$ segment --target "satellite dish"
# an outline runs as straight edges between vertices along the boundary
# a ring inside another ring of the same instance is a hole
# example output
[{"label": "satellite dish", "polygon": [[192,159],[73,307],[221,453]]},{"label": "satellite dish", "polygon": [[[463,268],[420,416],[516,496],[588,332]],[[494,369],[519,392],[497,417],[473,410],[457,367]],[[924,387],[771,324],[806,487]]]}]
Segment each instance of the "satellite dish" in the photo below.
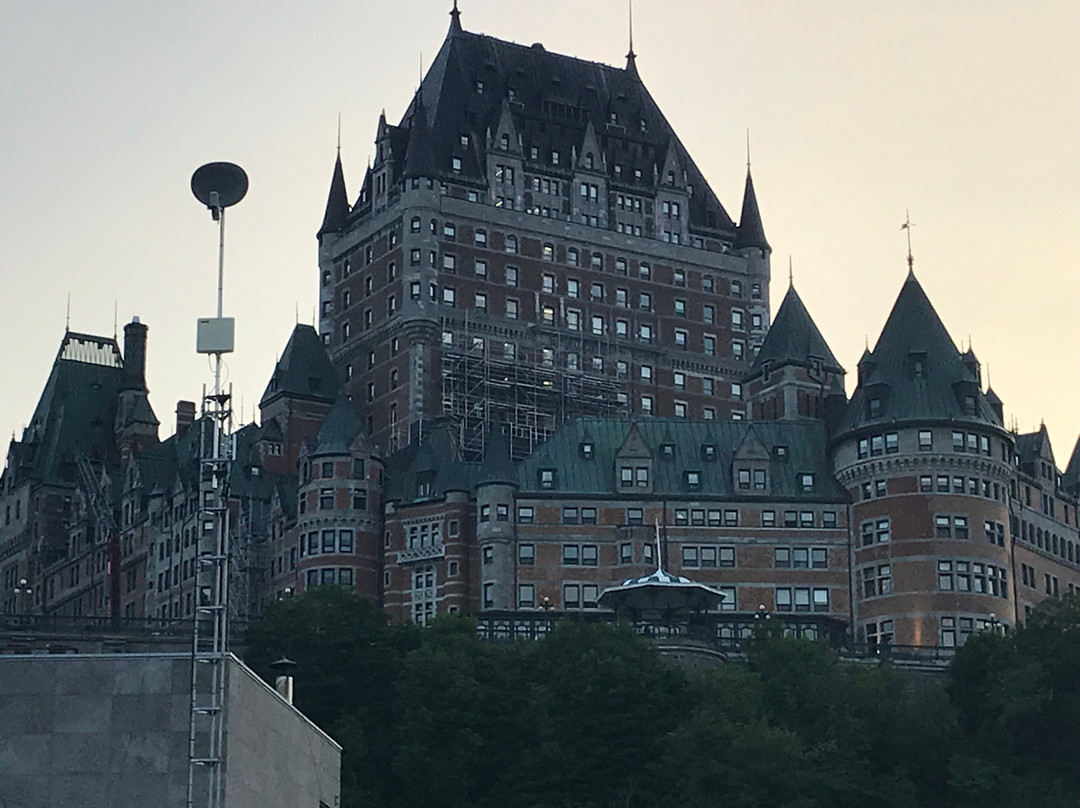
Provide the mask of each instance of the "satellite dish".
[{"label": "satellite dish", "polygon": [[227,162],[216,162],[203,165],[194,172],[191,181],[191,188],[194,196],[211,210],[222,209],[234,205],[243,199],[248,189],[248,178],[244,170],[237,165]]}]

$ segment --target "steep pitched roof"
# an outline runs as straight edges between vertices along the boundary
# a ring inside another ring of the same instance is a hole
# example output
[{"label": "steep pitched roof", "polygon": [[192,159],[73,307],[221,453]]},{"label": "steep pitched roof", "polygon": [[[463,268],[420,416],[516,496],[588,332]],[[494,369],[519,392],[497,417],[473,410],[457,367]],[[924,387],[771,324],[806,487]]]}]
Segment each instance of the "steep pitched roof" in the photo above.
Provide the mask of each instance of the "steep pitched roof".
[{"label": "steep pitched roof", "polygon": [[341,160],[340,151],[336,158],[323,221],[316,238],[321,238],[325,233],[339,233],[344,231],[350,208],[349,207],[348,198]]},{"label": "steep pitched roof", "polygon": [[[648,418],[632,423],[620,418],[582,417],[564,426],[517,466],[519,490],[538,493],[541,469],[555,469],[557,491],[562,494],[627,494],[632,498],[638,494],[621,489],[616,478],[617,463],[632,432],[633,457],[652,457],[652,495],[699,499],[705,496],[741,497],[732,477],[732,464],[740,446],[753,447],[754,453],[768,458],[771,493],[773,500],[846,502],[848,496],[832,475],[827,460],[825,426],[819,422],[739,421],[698,421],[676,418]],[[803,491],[801,475],[814,474],[813,491]],[[700,486],[688,487],[686,471],[699,472]],[[583,456],[579,448],[587,437],[593,448],[589,456]],[[660,451],[666,443],[670,451]]]},{"label": "steep pitched roof", "polygon": [[748,165],[741,214],[735,244],[738,249],[754,247],[771,250],[765,236],[750,170]]},{"label": "steep pitched roof", "polygon": [[64,336],[46,384],[30,422],[24,431],[17,454],[20,464],[33,480],[55,483],[75,483],[77,476],[74,464],[75,453],[82,453],[91,459],[111,465],[117,461],[114,434],[119,390],[124,386],[123,365],[119,347],[113,339],[69,332]]},{"label": "steep pitched roof", "polygon": [[[910,271],[872,352],[865,352],[859,364],[859,382],[839,426],[841,432],[880,422],[923,420],[967,421],[1002,427],[1000,421],[983,393],[973,367],[966,364],[914,274]],[[876,402],[871,411],[871,400]]]},{"label": "steep pitched roof", "polygon": [[1080,493],[1080,439],[1078,439],[1070,457],[1067,467],[1062,476],[1062,484],[1066,491],[1075,496]]},{"label": "steep pitched roof", "polygon": [[284,395],[330,402],[336,398],[340,390],[340,386],[321,338],[310,325],[297,324],[275,369],[260,402],[263,407],[272,399]]},{"label": "steep pitched roof", "polygon": [[[409,152],[418,147],[442,175],[451,175],[451,156],[460,158],[462,165],[454,180],[486,184],[486,132],[498,126],[504,100],[510,100],[514,124],[526,147],[526,161],[546,174],[572,171],[571,154],[580,148],[590,121],[606,144],[596,164],[605,164],[612,182],[631,191],[655,188],[658,170],[672,152],[694,188],[689,204],[691,225],[723,231],[734,238],[735,226],[635,71],[551,53],[538,44],[529,47],[462,30],[458,16],[453,17],[450,31],[398,126],[385,131],[398,181],[404,170],[414,171]],[[560,164],[551,165],[551,152],[560,152]],[[613,176],[615,163],[623,168],[620,177]],[[529,147],[534,147],[539,158],[531,160]],[[635,179],[635,169],[640,169],[640,179]],[[417,117],[420,108],[427,116]]]},{"label": "steep pitched roof", "polygon": [[478,485],[489,484],[516,484],[517,476],[516,465],[511,457],[511,448],[509,438],[503,429],[495,427],[486,446],[477,481]]},{"label": "steep pitched roof", "polygon": [[839,372],[843,371],[792,284],[785,296],[753,364],[751,374],[759,370],[767,363],[775,367],[790,364],[809,366],[812,357],[821,360],[823,366]]},{"label": "steep pitched roof", "polygon": [[[451,491],[473,491],[480,474],[481,464],[462,460],[456,446],[452,426],[446,422],[438,422],[425,432],[423,443],[413,443],[388,458],[386,462],[387,479],[386,492],[387,501],[410,502],[421,498],[438,498]],[[421,483],[429,493],[421,497],[419,493]]]},{"label": "steep pitched roof", "polygon": [[347,454],[356,438],[364,433],[364,428],[349,398],[343,395],[338,397],[325,419],[317,435],[313,456]]}]

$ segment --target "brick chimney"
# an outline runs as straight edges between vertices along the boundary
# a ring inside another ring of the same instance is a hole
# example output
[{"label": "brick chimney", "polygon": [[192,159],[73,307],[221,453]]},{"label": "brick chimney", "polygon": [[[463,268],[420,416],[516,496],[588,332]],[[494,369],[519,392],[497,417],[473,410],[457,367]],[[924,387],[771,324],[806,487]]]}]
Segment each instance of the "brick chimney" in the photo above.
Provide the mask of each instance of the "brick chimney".
[{"label": "brick chimney", "polygon": [[141,323],[138,317],[134,317],[131,322],[124,327],[124,388],[129,389],[146,391],[145,372],[146,364],[147,326]]},{"label": "brick chimney", "polygon": [[195,402],[181,400],[176,403],[176,434],[178,438],[183,435],[195,420],[196,408]]}]

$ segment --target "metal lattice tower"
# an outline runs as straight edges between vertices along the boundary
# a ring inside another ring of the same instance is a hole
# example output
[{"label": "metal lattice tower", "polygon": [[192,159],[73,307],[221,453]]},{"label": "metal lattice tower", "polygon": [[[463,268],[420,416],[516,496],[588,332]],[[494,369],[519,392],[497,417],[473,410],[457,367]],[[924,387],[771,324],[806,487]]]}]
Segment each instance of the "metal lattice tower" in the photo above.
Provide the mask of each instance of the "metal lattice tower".
[{"label": "metal lattice tower", "polygon": [[231,392],[221,390],[222,355],[233,350],[233,319],[223,317],[223,289],[225,209],[244,198],[249,181],[240,167],[227,163],[210,163],[195,171],[191,184],[195,196],[206,205],[219,225],[217,292],[217,317],[198,321],[197,352],[214,356],[213,393],[203,392],[200,437],[198,556],[196,563],[196,607],[192,643],[187,806],[205,805],[209,808],[224,806],[223,766],[225,737],[230,565],[229,475],[233,460]]}]

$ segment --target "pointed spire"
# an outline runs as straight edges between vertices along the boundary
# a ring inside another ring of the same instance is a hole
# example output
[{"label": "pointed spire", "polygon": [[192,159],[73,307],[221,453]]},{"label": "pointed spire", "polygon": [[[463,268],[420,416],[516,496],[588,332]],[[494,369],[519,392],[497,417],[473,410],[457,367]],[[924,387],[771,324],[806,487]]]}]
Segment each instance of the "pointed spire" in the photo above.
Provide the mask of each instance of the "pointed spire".
[{"label": "pointed spire", "polygon": [[750,169],[748,163],[742,210],[736,237],[735,245],[736,249],[755,248],[771,250],[764,233]]},{"label": "pointed spire", "polygon": [[349,206],[339,147],[334,168],[326,207],[322,224],[317,234],[317,238],[321,238],[325,234],[343,232],[349,211]]},{"label": "pointed spire", "polygon": [[457,0],[454,0],[452,9],[449,13],[451,17],[451,23],[449,35],[452,36],[462,33],[463,29],[461,25],[460,18],[461,13],[458,8]]},{"label": "pointed spire", "polygon": [[633,45],[633,15],[632,0],[628,0],[628,20],[629,48],[626,57],[626,71],[636,78],[638,76],[636,64],[636,56]]}]

